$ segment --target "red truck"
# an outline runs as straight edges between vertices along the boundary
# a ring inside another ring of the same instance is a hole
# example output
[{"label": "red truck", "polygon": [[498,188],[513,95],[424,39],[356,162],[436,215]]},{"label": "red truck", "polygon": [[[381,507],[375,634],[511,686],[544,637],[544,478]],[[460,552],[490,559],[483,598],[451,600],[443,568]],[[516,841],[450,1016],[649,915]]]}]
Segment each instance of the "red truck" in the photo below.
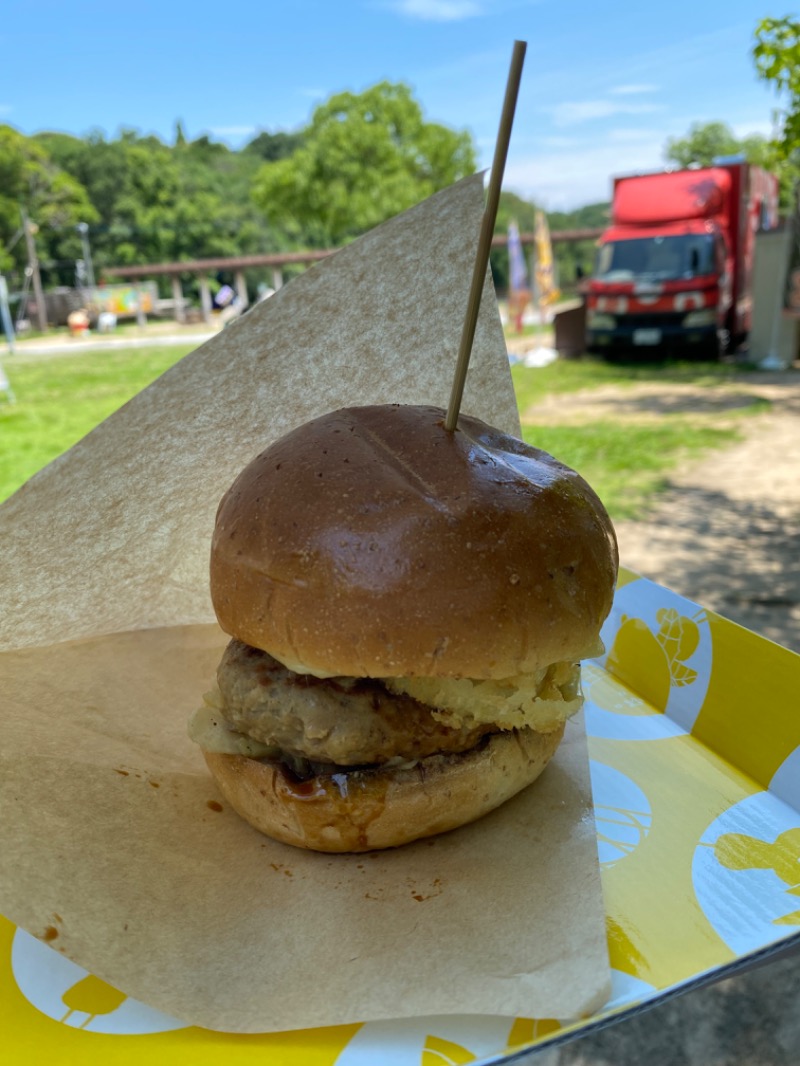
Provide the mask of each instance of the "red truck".
[{"label": "red truck", "polygon": [[722,349],[732,350],[742,342],[750,330],[752,308],[752,272],[756,232],[776,226],[778,219],[778,178],[755,166],[737,160],[708,167],[616,177],[613,184],[612,223],[600,238],[596,267],[587,289],[587,349],[598,353],[636,355],[663,350],[703,358],[718,358]]}]

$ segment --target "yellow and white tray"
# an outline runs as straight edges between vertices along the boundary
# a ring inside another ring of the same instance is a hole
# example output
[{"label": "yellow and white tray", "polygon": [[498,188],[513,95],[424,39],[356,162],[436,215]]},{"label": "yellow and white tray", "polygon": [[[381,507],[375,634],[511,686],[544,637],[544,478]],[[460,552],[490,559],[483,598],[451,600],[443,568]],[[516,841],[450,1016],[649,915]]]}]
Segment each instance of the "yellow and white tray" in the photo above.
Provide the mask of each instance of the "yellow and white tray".
[{"label": "yellow and white tray", "polygon": [[613,610],[603,632],[607,655],[583,667],[594,804],[613,979],[613,997],[600,1014],[577,1023],[513,1017],[433,1017],[262,1035],[228,1035],[187,1026],[114,990],[35,938],[0,918],[0,1019],[5,1053],[15,1062],[34,1052],[50,1063],[195,1063],[257,1063],[261,1066],[427,1066],[501,1062],[544,1042],[563,1040],[800,942],[800,657],[660,587],[623,570]]}]

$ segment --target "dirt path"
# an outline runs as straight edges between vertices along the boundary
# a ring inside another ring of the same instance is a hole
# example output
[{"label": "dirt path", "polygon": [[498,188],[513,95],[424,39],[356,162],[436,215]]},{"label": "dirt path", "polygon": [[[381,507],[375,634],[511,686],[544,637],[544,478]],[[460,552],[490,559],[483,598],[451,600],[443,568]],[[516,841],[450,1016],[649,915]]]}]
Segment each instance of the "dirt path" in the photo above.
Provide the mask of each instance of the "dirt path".
[{"label": "dirt path", "polygon": [[[646,521],[618,523],[622,560],[637,571],[800,653],[800,372],[765,381],[745,381],[746,392],[771,400],[771,411],[737,421],[746,438],[729,449],[714,452],[671,478],[671,486]],[[701,413],[709,398],[698,395],[695,410]],[[730,389],[721,401],[746,394]]]},{"label": "dirt path", "polygon": [[[580,398],[572,413],[549,411],[552,418],[603,417],[649,418],[672,411],[695,415],[715,413],[715,419],[750,395],[770,400],[770,410],[736,422],[746,439],[728,449],[709,453],[703,460],[678,472],[646,521],[617,523],[622,559],[629,567],[796,651],[800,651],[800,370],[768,376],[745,375],[732,384],[713,389],[652,387],[597,390]],[[678,998],[630,1020],[557,1050],[545,1051],[520,1060],[520,1066],[704,1066],[795,1066],[800,1060],[800,952],[750,972]]]},{"label": "dirt path", "polygon": [[[800,653],[800,370],[770,375],[747,374],[720,386],[668,385],[606,386],[589,392],[554,396],[525,412],[526,420],[567,423],[604,419],[641,421],[678,414],[718,425],[735,424],[746,439],[728,449],[710,452],[704,459],[673,474],[669,488],[645,520],[617,522],[622,561],[632,569]],[[747,418],[740,415],[746,408],[754,409]]]}]

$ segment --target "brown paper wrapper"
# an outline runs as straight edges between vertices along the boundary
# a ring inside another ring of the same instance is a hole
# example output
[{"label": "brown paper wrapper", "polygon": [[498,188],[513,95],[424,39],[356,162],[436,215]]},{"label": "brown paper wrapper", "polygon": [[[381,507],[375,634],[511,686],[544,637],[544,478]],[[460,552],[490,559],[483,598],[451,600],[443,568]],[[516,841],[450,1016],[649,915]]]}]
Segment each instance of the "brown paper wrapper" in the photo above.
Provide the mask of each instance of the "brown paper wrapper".
[{"label": "brown paper wrapper", "polygon": [[[240,1032],[282,1030],[404,1016],[478,1013],[573,1018],[597,1008],[607,993],[608,969],[585,740],[580,724],[571,723],[558,755],[540,782],[474,826],[396,851],[359,856],[321,856],[286,847],[256,834],[222,803],[199,753],[186,736],[186,722],[212,678],[226,639],[213,622],[207,583],[208,550],[217,501],[242,466],[276,437],[319,413],[355,403],[447,403],[482,209],[482,180],[476,176],[439,194],[321,263],[177,365],[25,486],[0,509],[0,631],[3,731],[0,788],[0,912],[124,992],[195,1025]],[[512,433],[519,427],[502,332],[488,276],[462,408]]]}]

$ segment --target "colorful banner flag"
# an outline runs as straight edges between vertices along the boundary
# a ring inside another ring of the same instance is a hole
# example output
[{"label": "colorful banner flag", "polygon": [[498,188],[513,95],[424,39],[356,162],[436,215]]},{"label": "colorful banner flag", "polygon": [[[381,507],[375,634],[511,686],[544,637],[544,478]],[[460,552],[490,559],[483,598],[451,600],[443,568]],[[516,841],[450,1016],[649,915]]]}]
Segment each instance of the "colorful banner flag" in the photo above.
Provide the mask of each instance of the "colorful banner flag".
[{"label": "colorful banner flag", "polygon": [[555,284],[553,256],[548,224],[543,211],[537,211],[535,217],[535,280],[537,301],[542,306],[553,303],[559,299],[560,293]]},{"label": "colorful banner flag", "polygon": [[528,290],[528,275],[517,223],[511,222],[508,227],[509,284],[511,291]]},{"label": "colorful banner flag", "polygon": [[509,284],[508,302],[510,319],[513,323],[517,333],[523,333],[523,315],[531,297],[528,277],[528,273],[518,227],[515,222],[510,222],[508,228]]}]

